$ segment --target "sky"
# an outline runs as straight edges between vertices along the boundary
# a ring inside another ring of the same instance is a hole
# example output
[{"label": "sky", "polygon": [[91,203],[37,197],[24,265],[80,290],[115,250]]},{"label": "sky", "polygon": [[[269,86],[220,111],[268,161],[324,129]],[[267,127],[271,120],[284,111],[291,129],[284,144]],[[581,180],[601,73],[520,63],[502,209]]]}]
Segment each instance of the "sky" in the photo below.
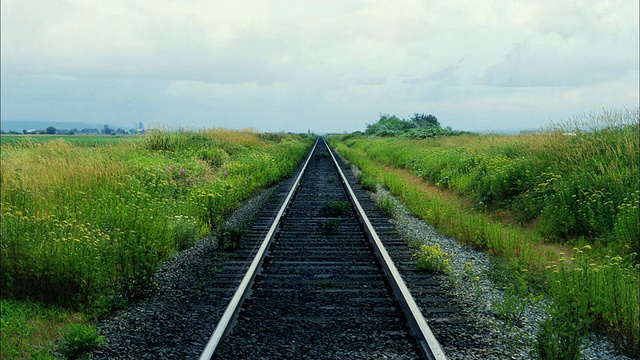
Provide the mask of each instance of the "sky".
[{"label": "sky", "polygon": [[415,113],[434,114],[442,125],[466,131],[536,128],[605,110],[639,107],[639,1],[507,0],[429,1],[286,0],[172,1],[144,0],[77,1],[51,0],[1,0],[1,120],[71,121],[114,124],[132,128],[141,121],[148,127],[256,129],[265,132],[349,132],[364,130],[384,113],[406,118]]}]

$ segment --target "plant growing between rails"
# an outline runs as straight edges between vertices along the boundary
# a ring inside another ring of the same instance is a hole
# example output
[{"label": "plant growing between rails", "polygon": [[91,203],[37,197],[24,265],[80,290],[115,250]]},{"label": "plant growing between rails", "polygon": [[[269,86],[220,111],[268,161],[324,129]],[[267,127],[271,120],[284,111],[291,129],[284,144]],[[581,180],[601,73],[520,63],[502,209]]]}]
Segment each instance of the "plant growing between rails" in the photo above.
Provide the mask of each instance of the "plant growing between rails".
[{"label": "plant growing between rails", "polygon": [[351,203],[347,201],[336,201],[330,202],[325,204],[319,211],[320,215],[329,216],[339,216],[346,215],[352,208]]},{"label": "plant growing between rails", "polygon": [[321,280],[317,282],[316,285],[317,286],[324,289],[329,288],[333,286],[332,282],[327,280]]},{"label": "plant growing between rails", "polygon": [[339,228],[342,220],[340,216],[336,218],[331,218],[325,219],[320,225],[319,223],[318,231],[323,234],[326,235],[332,235],[338,233]]}]

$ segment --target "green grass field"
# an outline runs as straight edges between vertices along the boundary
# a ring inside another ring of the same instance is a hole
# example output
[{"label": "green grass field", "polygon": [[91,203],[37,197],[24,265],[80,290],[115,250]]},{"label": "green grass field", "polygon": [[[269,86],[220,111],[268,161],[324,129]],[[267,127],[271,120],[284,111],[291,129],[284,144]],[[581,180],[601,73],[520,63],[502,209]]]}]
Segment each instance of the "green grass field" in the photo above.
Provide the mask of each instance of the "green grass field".
[{"label": "green grass field", "polygon": [[555,302],[552,310],[553,320],[545,323],[537,341],[543,348],[554,349],[564,357],[573,352],[589,331],[605,334],[630,356],[639,356],[640,327],[638,299],[640,235],[639,231],[640,183],[638,167],[639,151],[639,113],[635,110],[603,113],[567,124],[554,125],[547,131],[535,134],[507,135],[465,135],[418,140],[355,134],[331,137],[330,141],[346,158],[395,194],[409,210],[437,228],[440,232],[488,252],[513,271],[512,278],[526,280],[532,289],[538,289]]},{"label": "green grass field", "polygon": [[138,141],[144,137],[137,135],[124,135],[120,136],[108,135],[26,135],[2,134],[0,137],[0,145],[4,146],[11,144],[15,144],[20,142],[31,141],[40,143],[60,139],[62,139],[79,146],[93,146],[124,141]]},{"label": "green grass field", "polygon": [[[79,136],[47,137],[19,137],[1,146],[1,215],[0,282],[3,302],[2,313],[3,328],[12,329],[18,327],[15,313],[34,308],[54,308],[78,311],[90,318],[100,318],[123,306],[144,288],[159,265],[178,251],[189,247],[218,224],[243,201],[262,189],[292,174],[312,144],[313,138],[283,134],[279,135],[218,129],[206,131],[174,133],[155,132],[142,137]],[[8,332],[6,336],[19,336],[2,342],[2,358],[26,356],[33,350],[20,347],[44,325],[37,325],[35,330]],[[39,341],[46,343],[51,332],[42,332],[46,338]]]}]

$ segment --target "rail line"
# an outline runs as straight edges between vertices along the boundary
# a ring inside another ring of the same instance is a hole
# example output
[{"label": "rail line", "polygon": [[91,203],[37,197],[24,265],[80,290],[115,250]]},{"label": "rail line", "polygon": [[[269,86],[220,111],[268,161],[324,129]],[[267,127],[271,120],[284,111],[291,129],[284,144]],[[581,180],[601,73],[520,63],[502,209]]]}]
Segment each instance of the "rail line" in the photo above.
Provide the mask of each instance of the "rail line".
[{"label": "rail line", "polygon": [[[349,182],[338,161],[324,140],[319,138],[295,179],[259,245],[253,245],[255,254],[242,278],[199,359],[226,358],[297,358],[382,357],[446,359],[444,351],[430,329],[393,260],[393,254],[405,252],[393,235],[385,242],[394,249],[387,251],[373,223],[380,223],[378,218],[369,218]],[[409,272],[413,289],[421,284],[424,292],[435,294],[433,281],[429,275]],[[425,300],[437,304],[441,299],[432,296]],[[449,309],[436,309],[442,313],[455,312]],[[260,226],[265,227],[264,218]]]}]

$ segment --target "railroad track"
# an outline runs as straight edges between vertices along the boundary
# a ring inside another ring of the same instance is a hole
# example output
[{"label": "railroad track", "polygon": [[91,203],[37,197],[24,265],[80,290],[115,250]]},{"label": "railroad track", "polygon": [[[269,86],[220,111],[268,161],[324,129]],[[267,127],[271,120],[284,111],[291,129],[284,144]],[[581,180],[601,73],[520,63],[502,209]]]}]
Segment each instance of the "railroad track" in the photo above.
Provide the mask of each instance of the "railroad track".
[{"label": "railroad track", "polygon": [[[438,314],[444,321],[455,318],[456,310],[439,305],[447,302],[439,285],[431,275],[416,271],[410,260],[411,251],[371,202],[357,200],[364,197],[361,189],[352,189],[353,178],[332,154],[323,139],[319,139],[287,193],[281,191],[256,220],[239,248],[231,254],[217,276],[209,282],[209,292],[228,292],[231,285],[236,290],[229,294],[229,304],[201,355],[200,359],[289,358],[413,358],[446,359],[441,347],[433,335],[420,310]],[[403,278],[417,297],[417,303],[411,295]]]}]

